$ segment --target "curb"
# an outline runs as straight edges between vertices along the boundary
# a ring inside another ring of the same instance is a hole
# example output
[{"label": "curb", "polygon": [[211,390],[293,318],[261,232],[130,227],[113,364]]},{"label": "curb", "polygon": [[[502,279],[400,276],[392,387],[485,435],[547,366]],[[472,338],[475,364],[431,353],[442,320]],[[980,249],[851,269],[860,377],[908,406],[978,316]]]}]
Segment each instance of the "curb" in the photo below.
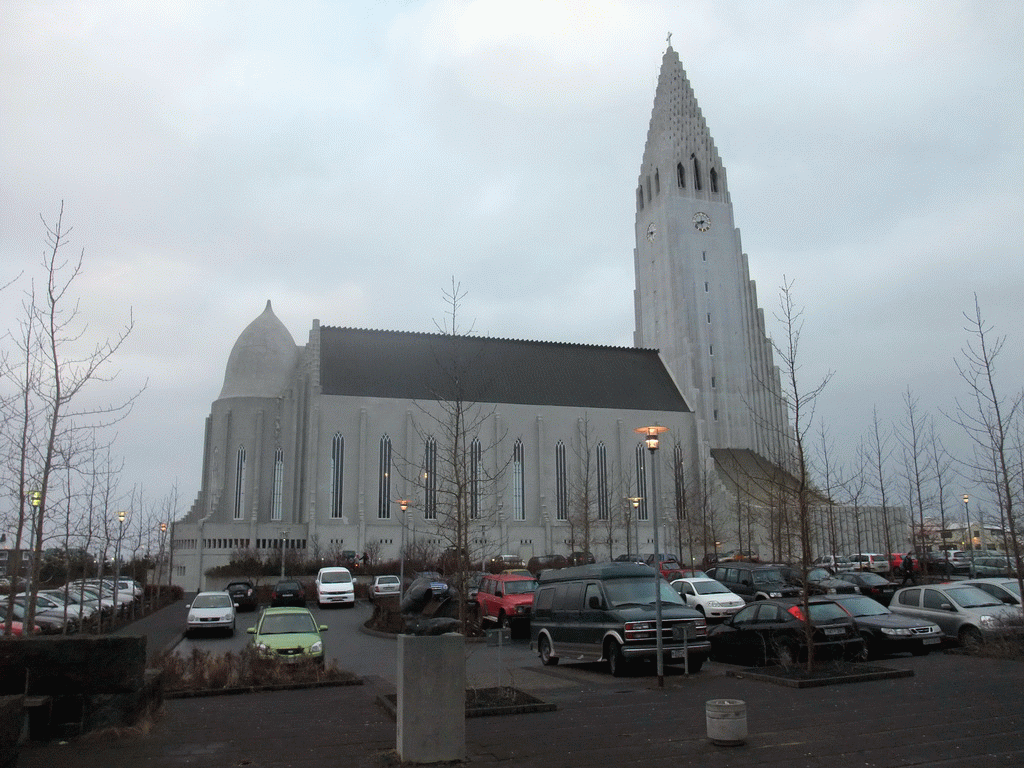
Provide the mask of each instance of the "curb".
[{"label": "curb", "polygon": [[769,672],[762,672],[751,669],[735,670],[726,670],[726,676],[738,679],[751,679],[775,684],[793,688],[809,688],[851,683],[910,677],[914,677],[914,671],[909,669],[899,670],[875,667],[860,672],[839,674],[828,677],[805,679],[787,677]]}]

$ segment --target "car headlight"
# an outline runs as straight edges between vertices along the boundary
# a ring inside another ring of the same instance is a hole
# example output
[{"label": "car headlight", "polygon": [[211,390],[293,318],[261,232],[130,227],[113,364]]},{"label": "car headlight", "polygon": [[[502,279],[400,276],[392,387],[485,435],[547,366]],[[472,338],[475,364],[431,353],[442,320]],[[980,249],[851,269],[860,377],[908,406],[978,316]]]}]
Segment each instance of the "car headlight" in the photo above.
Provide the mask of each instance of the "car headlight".
[{"label": "car headlight", "polygon": [[256,649],[262,653],[268,653],[272,650],[264,643],[261,642],[256,644]]},{"label": "car headlight", "polygon": [[768,593],[770,598],[781,598],[782,596],[781,592],[777,592],[773,591]]},{"label": "car headlight", "polygon": [[987,628],[991,628],[995,627],[999,624],[999,620],[997,617],[989,615],[984,615],[979,618],[979,623],[983,626]]},{"label": "car headlight", "polygon": [[188,616],[188,619],[187,619],[189,623],[194,623],[198,620],[197,619],[195,615],[190,613]]},{"label": "car headlight", "polygon": [[323,652],[323,641],[317,641],[311,645],[309,651],[310,655],[314,655],[319,654]]},{"label": "car headlight", "polygon": [[912,634],[910,629],[904,628],[890,628],[883,627],[881,630],[883,634],[893,636],[907,636]]}]

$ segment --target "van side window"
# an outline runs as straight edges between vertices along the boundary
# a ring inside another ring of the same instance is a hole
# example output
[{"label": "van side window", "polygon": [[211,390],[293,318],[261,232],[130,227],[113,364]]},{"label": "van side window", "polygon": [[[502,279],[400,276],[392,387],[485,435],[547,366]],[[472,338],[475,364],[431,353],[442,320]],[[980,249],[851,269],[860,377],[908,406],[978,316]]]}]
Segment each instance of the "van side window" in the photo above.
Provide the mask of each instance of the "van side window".
[{"label": "van side window", "polygon": [[551,609],[555,590],[552,586],[548,588],[543,588],[536,593],[534,601],[534,611]]},{"label": "van side window", "polygon": [[555,601],[554,608],[558,610],[580,610],[582,606],[582,598],[584,587],[584,583],[569,583],[564,590],[559,590],[556,596]]},{"label": "van side window", "polygon": [[586,587],[584,598],[584,608],[590,608],[592,603],[591,597],[597,597],[597,604],[603,607],[605,603],[601,590],[598,584],[594,583],[588,583]]}]

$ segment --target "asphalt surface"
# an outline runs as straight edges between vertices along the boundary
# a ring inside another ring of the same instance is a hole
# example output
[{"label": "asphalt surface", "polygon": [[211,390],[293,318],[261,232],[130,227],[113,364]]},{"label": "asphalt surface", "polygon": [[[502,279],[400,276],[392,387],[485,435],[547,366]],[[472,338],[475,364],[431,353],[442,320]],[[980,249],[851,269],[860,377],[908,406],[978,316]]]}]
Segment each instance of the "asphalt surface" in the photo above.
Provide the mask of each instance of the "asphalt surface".
[{"label": "asphalt surface", "polygon": [[[800,689],[729,675],[739,668],[709,662],[700,673],[686,677],[674,669],[660,690],[653,675],[613,678],[592,664],[543,667],[535,657],[513,654],[512,685],[558,707],[557,711],[467,719],[467,764],[547,768],[631,768],[635,766],[725,766],[863,768],[873,766],[1024,767],[1024,663],[938,652],[925,657],[895,657],[871,665],[915,671],[913,677]],[[396,765],[396,726],[391,716],[375,701],[380,694],[393,692],[393,676],[372,675],[356,686],[168,700],[160,719],[144,732],[87,737],[71,742],[30,743],[21,749],[20,768],[235,766],[310,768]],[[732,698],[746,703],[748,736],[743,746],[717,747],[707,738],[706,701]],[[184,621],[183,602],[135,623],[123,632],[146,634],[151,654],[178,641]]]}]

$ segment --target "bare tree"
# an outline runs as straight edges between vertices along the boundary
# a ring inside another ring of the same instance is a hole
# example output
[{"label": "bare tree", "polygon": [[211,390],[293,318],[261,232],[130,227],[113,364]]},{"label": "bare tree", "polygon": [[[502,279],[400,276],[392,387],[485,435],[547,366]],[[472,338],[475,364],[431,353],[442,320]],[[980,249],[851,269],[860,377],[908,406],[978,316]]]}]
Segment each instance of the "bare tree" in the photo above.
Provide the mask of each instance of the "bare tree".
[{"label": "bare tree", "polygon": [[892,534],[890,521],[889,496],[889,481],[888,465],[892,451],[889,434],[883,432],[876,406],[873,410],[871,430],[869,434],[869,443],[867,453],[874,488],[878,495],[880,516],[879,531],[884,547],[887,559],[893,550]]},{"label": "bare tree", "polygon": [[[780,293],[780,300],[777,318],[782,326],[782,342],[771,342],[779,359],[783,380],[783,394],[792,430],[788,447],[789,455],[787,465],[794,468],[795,487],[790,488],[788,482],[779,486],[781,491],[789,493],[796,512],[803,586],[802,597],[804,615],[810,617],[807,575],[812,559],[812,516],[816,495],[810,481],[810,469],[808,463],[807,439],[813,420],[816,400],[832,377],[831,371],[815,386],[806,390],[799,376],[800,367],[799,346],[802,329],[802,310],[796,307],[792,293],[792,283],[784,280]],[[807,665],[808,673],[813,671],[814,661],[813,628],[809,620],[805,624],[805,638],[808,651]]]},{"label": "bare tree", "polygon": [[997,361],[1006,341],[1006,336],[993,336],[992,329],[984,320],[976,295],[973,314],[964,313],[969,340],[961,352],[962,360],[957,362],[957,368],[969,391],[969,401],[958,402],[953,419],[965,432],[974,444],[974,456],[968,463],[968,469],[976,481],[989,488],[998,506],[1001,520],[1008,531],[1020,587],[1023,580],[1021,543],[1017,533],[1020,522],[1017,516],[1022,490],[1021,467],[1013,461],[1013,440],[1020,437],[1021,429],[1020,421],[1024,392],[1020,391],[1008,396],[996,385]]},{"label": "bare tree", "polygon": [[[930,490],[927,485],[932,473],[929,465],[930,455],[927,450],[927,438],[930,428],[930,421],[927,415],[920,412],[917,399],[908,388],[904,393],[904,417],[896,433],[897,437],[902,449],[903,466],[902,475],[907,492],[907,505],[911,518],[911,538],[919,563],[927,549],[925,533],[925,508],[931,506]],[[917,519],[913,520],[916,512]]]}]

